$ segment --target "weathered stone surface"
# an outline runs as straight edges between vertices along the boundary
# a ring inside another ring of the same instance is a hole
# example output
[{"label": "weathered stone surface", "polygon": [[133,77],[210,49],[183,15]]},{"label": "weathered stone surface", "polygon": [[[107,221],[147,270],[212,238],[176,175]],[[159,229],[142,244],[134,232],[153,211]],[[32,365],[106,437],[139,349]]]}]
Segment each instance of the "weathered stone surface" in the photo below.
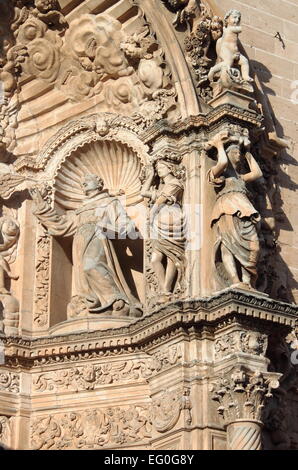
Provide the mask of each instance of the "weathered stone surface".
[{"label": "weathered stone surface", "polygon": [[297,408],[297,329],[298,271],[296,225],[297,58],[296,5],[280,0],[278,9],[268,1],[216,0],[22,0],[1,2],[0,122],[0,446],[18,449],[148,449],[265,450],[298,449]]}]

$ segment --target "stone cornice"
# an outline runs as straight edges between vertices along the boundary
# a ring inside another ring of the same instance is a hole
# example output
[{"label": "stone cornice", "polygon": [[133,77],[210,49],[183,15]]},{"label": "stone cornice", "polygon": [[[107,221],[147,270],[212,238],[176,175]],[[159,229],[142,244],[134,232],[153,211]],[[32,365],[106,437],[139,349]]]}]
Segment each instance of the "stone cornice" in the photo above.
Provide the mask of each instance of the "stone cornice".
[{"label": "stone cornice", "polygon": [[247,293],[234,290],[227,290],[209,298],[183,301],[167,304],[158,308],[149,315],[141,318],[128,326],[100,331],[76,333],[38,338],[10,337],[4,338],[6,358],[10,358],[15,363],[27,363],[28,367],[32,363],[54,356],[67,356],[71,355],[78,356],[83,359],[85,354],[95,353],[95,357],[99,355],[119,354],[132,352],[151,346],[163,337],[186,333],[189,328],[213,328],[220,323],[229,318],[251,320],[274,327],[279,325],[288,332],[295,324],[298,312],[298,306],[276,301],[253,293]]},{"label": "stone cornice", "polygon": [[216,125],[220,121],[229,120],[234,120],[259,128],[262,126],[263,116],[252,110],[249,110],[227,104],[223,104],[213,109],[207,114],[199,114],[195,116],[191,116],[184,120],[180,120],[172,125],[165,120],[161,120],[153,126],[146,130],[141,136],[144,143],[149,144],[151,143],[163,135],[168,135],[177,136],[183,133],[190,132],[201,128],[206,130]]}]

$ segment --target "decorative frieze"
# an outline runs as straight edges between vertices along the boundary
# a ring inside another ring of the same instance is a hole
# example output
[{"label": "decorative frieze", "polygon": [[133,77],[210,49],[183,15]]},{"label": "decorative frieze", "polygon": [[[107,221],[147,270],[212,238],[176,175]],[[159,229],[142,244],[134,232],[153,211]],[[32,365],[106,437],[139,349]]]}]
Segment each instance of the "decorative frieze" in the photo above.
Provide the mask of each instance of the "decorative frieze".
[{"label": "decorative frieze", "polygon": [[162,433],[174,428],[178,421],[182,410],[186,410],[187,416],[186,423],[191,425],[191,404],[189,398],[189,388],[182,391],[165,391],[162,396],[153,400],[152,404],[121,406],[64,413],[58,413],[50,415],[37,417],[32,421],[31,430],[31,445],[33,449],[54,450],[77,449],[95,449],[108,448],[113,446],[121,447],[132,443],[137,444],[149,443],[155,432]]},{"label": "decorative frieze", "polygon": [[38,328],[43,328],[47,325],[48,321],[49,294],[50,264],[50,258],[51,240],[50,236],[46,234],[43,228],[40,225],[38,228],[39,232],[37,240],[36,251],[36,259],[35,282],[35,297],[33,321]]},{"label": "decorative frieze", "polygon": [[132,405],[128,407],[116,407],[104,409],[93,409],[86,411],[66,413],[60,413],[49,416],[42,416],[34,419],[31,428],[31,445],[33,449],[44,450],[89,449],[99,449],[109,446],[120,446],[133,443],[148,441],[152,434],[152,423],[150,419],[148,406],[136,405]]},{"label": "decorative frieze", "polygon": [[47,392],[52,393],[70,391],[75,392],[93,390],[103,385],[117,384],[124,383],[135,382],[139,380],[145,380],[166,369],[178,363],[182,357],[181,351],[179,347],[174,346],[166,350],[163,349],[139,361],[130,360],[117,362],[115,361],[102,364],[90,364],[80,367],[75,367],[58,370],[36,375],[33,382],[33,391],[37,393]]}]

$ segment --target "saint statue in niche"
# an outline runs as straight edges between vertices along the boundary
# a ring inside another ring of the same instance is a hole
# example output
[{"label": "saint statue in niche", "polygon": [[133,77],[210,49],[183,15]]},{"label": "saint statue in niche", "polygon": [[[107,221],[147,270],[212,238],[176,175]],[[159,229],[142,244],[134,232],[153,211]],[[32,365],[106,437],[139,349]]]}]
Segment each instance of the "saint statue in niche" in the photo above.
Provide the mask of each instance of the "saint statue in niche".
[{"label": "saint statue in niche", "polygon": [[254,181],[262,176],[262,171],[251,153],[243,151],[241,142],[231,143],[225,151],[224,143],[232,139],[227,132],[223,131],[217,135],[207,144],[207,148],[216,147],[218,152],[218,163],[210,169],[207,174],[208,182],[214,186],[217,194],[217,199],[211,217],[211,225],[216,228],[217,237],[215,245],[214,257],[216,272],[222,287],[230,286],[234,287],[253,288],[257,277],[257,265],[260,248],[257,229],[257,225],[261,217],[248,198],[246,184]]},{"label": "saint statue in niche", "polygon": [[68,307],[68,316],[72,317],[81,313],[84,304],[90,313],[96,314],[103,313],[119,316],[141,316],[141,306],[137,299],[133,296],[126,282],[112,244],[112,238],[124,238],[136,229],[134,224],[127,214],[119,200],[109,195],[108,191],[104,189],[104,182],[98,175],[86,175],[81,183],[85,198],[81,207],[77,210],[60,215],[44,200],[40,191],[35,188],[29,191],[36,205],[34,213],[51,236],[74,236],[73,243],[73,268],[75,289],[76,293]]},{"label": "saint statue in niche", "polygon": [[[150,225],[152,245],[152,254],[151,258],[152,266],[157,277],[159,289],[159,293],[162,299],[166,300],[170,297],[172,293],[184,290],[182,288],[186,261],[184,253],[185,248],[184,219],[182,208],[182,201],[184,189],[183,178],[183,171],[177,166],[177,162],[171,156],[158,160],[155,164],[146,168],[146,179],[143,185],[141,194],[144,198],[148,198],[151,204],[150,211]],[[158,180],[157,186],[153,183]]]}]

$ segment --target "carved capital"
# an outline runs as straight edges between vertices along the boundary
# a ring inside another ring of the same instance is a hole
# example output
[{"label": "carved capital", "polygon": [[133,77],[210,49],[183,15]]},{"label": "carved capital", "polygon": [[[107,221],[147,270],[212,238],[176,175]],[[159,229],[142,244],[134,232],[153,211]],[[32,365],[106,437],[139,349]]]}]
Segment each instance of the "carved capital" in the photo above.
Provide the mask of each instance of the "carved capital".
[{"label": "carved capital", "polygon": [[261,421],[264,407],[267,400],[272,397],[271,390],[279,386],[278,378],[280,374],[255,372],[249,371],[240,367],[232,370],[228,376],[218,378],[211,386],[212,396],[212,400],[217,401],[219,404],[217,411],[223,418],[226,425],[230,424],[238,420],[254,420]]},{"label": "carved capital", "polygon": [[260,450],[262,446],[261,441],[261,431],[263,423],[263,413],[266,403],[272,396],[271,390],[279,386],[278,378],[281,374],[254,372],[239,367],[232,370],[228,376],[219,378],[213,384],[211,388],[212,394],[212,399],[219,403],[218,412],[222,417],[227,428],[227,448],[230,450]]}]

